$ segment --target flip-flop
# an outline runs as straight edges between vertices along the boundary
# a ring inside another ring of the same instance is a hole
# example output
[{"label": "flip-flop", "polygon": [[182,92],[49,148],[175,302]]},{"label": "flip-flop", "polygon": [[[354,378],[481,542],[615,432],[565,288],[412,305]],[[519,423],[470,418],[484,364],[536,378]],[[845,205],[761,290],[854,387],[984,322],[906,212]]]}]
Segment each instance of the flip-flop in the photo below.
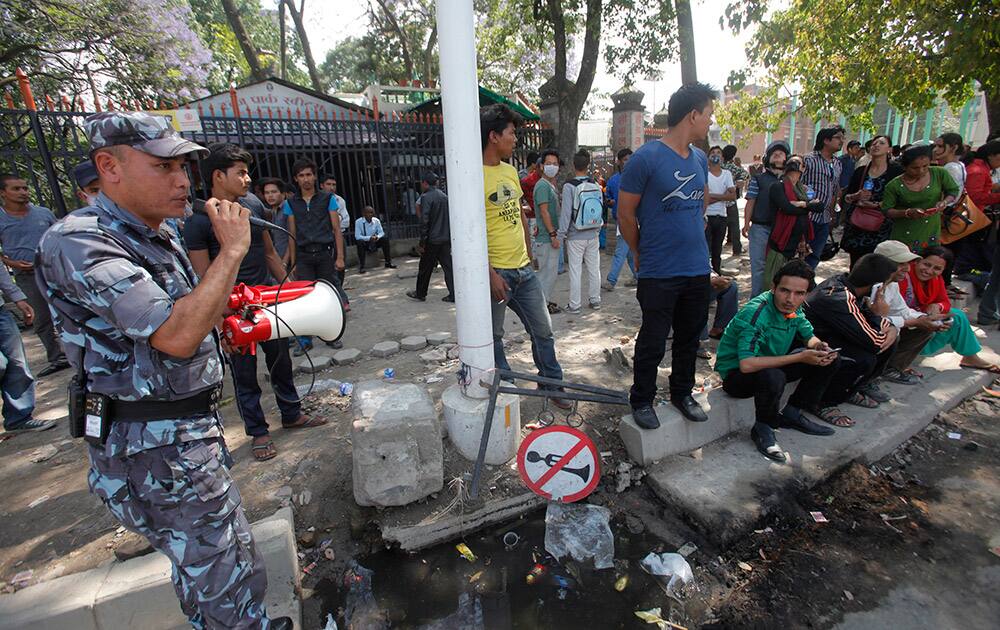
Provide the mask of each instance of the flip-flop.
[{"label": "flip-flop", "polygon": [[312,416],[302,415],[297,419],[295,423],[289,424],[282,424],[282,429],[293,429],[310,428],[320,426],[327,424],[327,420]]},{"label": "flip-flop", "polygon": [[270,460],[277,456],[277,452],[273,440],[269,440],[260,444],[251,445],[252,453],[256,461],[261,462]]},{"label": "flip-flop", "polygon": [[839,428],[849,428],[855,425],[855,421],[848,416],[844,414],[834,405],[829,407],[820,407],[810,410],[816,417],[825,422]]},{"label": "flip-flop", "polygon": [[975,366],[960,364],[961,369],[970,369],[986,371],[995,374],[1000,374],[1000,366],[995,364],[991,364],[987,366]]},{"label": "flip-flop", "polygon": [[879,403],[873,398],[859,391],[851,395],[846,402],[859,407],[871,409],[879,407]]}]

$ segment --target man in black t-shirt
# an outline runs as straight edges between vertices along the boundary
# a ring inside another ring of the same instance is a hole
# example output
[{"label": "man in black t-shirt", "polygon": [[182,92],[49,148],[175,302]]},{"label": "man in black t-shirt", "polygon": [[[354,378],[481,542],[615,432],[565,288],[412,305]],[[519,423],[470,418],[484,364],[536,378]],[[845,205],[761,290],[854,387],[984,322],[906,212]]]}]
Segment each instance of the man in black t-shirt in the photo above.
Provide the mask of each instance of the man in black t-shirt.
[{"label": "man in black t-shirt", "polygon": [[423,174],[421,184],[422,194],[417,203],[418,213],[421,217],[420,238],[419,245],[421,256],[415,290],[405,293],[410,298],[419,301],[425,301],[432,273],[439,263],[443,269],[448,293],[442,300],[446,302],[454,302],[454,293],[451,250],[448,199],[447,195],[437,187],[438,179],[436,174],[430,172]]},{"label": "man in black t-shirt", "polygon": [[[249,191],[250,181],[248,169],[253,157],[236,145],[222,143],[209,146],[210,154],[202,163],[204,181],[209,182],[211,197],[238,202],[260,218],[264,218],[266,210],[262,202]],[[229,354],[239,411],[244,422],[247,435],[252,436],[252,451],[257,461],[265,461],[276,456],[277,452],[268,430],[268,426],[260,402],[261,391],[257,378],[257,355],[234,353]],[[294,383],[287,339],[278,339],[257,344],[263,352],[284,429],[321,426],[326,421],[301,414],[300,401]],[[267,230],[251,225],[251,246],[240,266],[236,281],[250,285],[269,284],[269,274],[281,281],[286,274],[284,265]],[[184,234],[192,264],[199,276],[203,275],[220,249],[207,215],[197,212],[185,221]]]}]

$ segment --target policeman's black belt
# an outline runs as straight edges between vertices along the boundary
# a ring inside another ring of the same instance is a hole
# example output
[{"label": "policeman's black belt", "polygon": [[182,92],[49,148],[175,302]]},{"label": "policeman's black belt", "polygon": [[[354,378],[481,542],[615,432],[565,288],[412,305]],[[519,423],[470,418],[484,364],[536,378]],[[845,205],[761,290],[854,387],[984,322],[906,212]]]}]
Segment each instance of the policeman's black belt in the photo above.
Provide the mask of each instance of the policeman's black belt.
[{"label": "policeman's black belt", "polygon": [[143,422],[209,415],[216,411],[221,398],[222,390],[220,386],[184,399],[172,401],[131,401],[111,400],[110,417],[113,422]]}]

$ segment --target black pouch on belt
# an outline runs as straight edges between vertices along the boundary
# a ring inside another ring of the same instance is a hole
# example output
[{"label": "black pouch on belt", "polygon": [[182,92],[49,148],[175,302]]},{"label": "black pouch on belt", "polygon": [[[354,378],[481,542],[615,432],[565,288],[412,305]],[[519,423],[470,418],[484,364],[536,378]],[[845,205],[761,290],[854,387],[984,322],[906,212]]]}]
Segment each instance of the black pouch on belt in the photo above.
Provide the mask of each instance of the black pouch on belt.
[{"label": "black pouch on belt", "polygon": [[85,425],[84,438],[91,444],[99,447],[104,445],[110,431],[111,423],[111,411],[110,398],[101,394],[87,393],[85,399]]}]

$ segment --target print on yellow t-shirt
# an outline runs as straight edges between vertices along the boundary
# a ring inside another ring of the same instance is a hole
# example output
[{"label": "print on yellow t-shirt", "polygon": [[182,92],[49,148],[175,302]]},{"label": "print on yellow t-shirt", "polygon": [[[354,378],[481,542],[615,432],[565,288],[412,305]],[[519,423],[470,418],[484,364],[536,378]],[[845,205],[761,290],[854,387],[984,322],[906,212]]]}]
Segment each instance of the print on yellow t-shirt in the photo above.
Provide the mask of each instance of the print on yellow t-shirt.
[{"label": "print on yellow t-shirt", "polygon": [[489,264],[494,268],[515,269],[531,264],[525,243],[524,231],[521,222],[521,210],[520,201],[522,194],[517,172],[512,165],[503,162],[495,166],[483,166]]}]

